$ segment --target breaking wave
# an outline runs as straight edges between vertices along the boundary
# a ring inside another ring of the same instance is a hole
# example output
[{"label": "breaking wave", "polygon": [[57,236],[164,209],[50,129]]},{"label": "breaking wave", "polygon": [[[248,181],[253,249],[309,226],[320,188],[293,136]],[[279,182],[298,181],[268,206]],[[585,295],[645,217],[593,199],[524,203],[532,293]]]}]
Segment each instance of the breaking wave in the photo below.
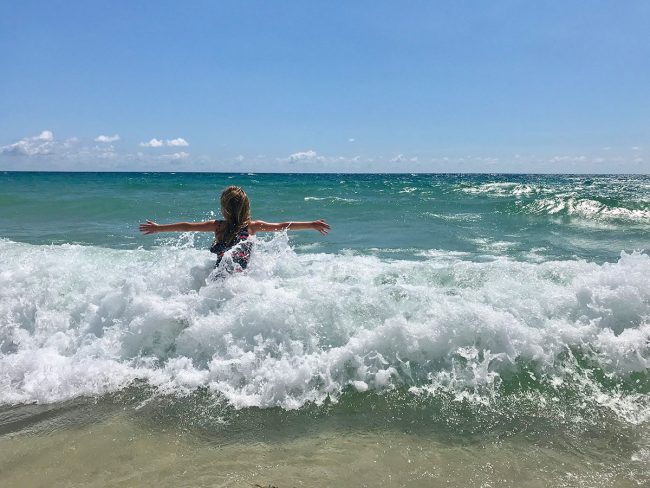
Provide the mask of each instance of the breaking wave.
[{"label": "breaking wave", "polygon": [[612,411],[632,423],[648,420],[650,381],[650,256],[643,253],[622,254],[617,262],[600,264],[582,260],[521,262],[502,257],[482,262],[465,261],[460,253],[436,252],[414,261],[353,254],[295,253],[284,234],[269,240],[258,240],[248,271],[213,280],[213,262],[209,254],[190,245],[128,250],[75,245],[39,246],[0,239],[0,257],[4,265],[0,272],[0,404],[45,403],[118,391],[137,381],[144,381],[162,393],[185,395],[203,388],[233,407],[279,407],[290,409],[336,399],[349,390],[374,394],[401,389],[413,398],[445,393],[461,400],[482,402],[516,389],[525,393],[540,392],[542,402],[564,397]]},{"label": "breaking wave", "polygon": [[582,178],[578,181],[565,180],[559,181],[546,180],[538,182],[525,182],[502,181],[482,183],[475,185],[457,185],[456,190],[473,196],[492,198],[502,202],[515,212],[534,215],[563,216],[571,216],[589,220],[617,221],[636,224],[650,224],[650,201],[647,197],[647,185],[635,181],[631,183],[621,176],[619,181],[611,178],[595,181]]},{"label": "breaking wave", "polygon": [[557,196],[559,197],[541,199],[524,206],[525,211],[533,214],[577,216],[586,219],[619,220],[635,223],[650,223],[650,208],[628,208],[620,206],[614,206],[592,199],[584,198],[580,198],[573,196]]}]

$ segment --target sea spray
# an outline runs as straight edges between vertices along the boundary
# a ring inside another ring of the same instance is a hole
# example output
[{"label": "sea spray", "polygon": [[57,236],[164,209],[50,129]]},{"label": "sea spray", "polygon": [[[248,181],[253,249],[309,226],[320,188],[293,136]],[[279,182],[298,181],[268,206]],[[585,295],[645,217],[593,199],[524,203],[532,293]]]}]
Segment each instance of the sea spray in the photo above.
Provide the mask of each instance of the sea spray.
[{"label": "sea spray", "polygon": [[413,400],[424,395],[451,395],[460,400],[483,402],[509,394],[538,395],[543,403],[561,397],[605,409],[630,422],[647,421],[650,354],[650,257],[644,253],[622,253],[616,262],[598,264],[584,260],[524,262],[501,256],[481,261],[468,260],[456,253],[432,252],[413,260],[347,253],[295,253],[284,234],[271,239],[257,239],[249,270],[217,280],[210,279],[215,260],[208,253],[186,244],[149,249],[121,250],[79,245],[30,245],[5,239],[0,242],[0,256],[5,264],[0,274],[0,400],[6,404],[35,402],[46,403],[119,391],[136,381],[144,381],[161,392],[182,396],[203,388],[232,407],[281,407],[288,410],[338,399],[350,389],[372,395],[384,395],[392,391],[408,391]]}]

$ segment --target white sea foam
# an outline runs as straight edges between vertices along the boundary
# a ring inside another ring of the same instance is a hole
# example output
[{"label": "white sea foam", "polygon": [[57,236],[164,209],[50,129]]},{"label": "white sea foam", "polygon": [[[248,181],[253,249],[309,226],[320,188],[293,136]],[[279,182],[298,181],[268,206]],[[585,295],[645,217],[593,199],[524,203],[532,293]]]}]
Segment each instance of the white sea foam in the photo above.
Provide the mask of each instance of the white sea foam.
[{"label": "white sea foam", "polygon": [[623,207],[609,206],[596,200],[585,198],[580,198],[570,195],[541,199],[525,206],[525,209],[531,213],[552,215],[563,214],[573,215],[588,219],[619,220],[641,223],[650,223],[650,209],[631,209]]},{"label": "white sea foam", "polygon": [[[51,402],[117,390],[140,378],[166,392],[183,394],[203,386],[238,407],[252,406],[294,408],[336,397],[346,388],[380,391],[406,385],[415,392],[442,387],[455,389],[459,394],[495,385],[517,369],[517,361],[530,361],[541,374],[562,379],[568,371],[557,362],[572,346],[591,352],[606,373],[617,379],[650,368],[650,256],[640,253],[622,254],[617,263],[597,264],[585,261],[517,262],[503,257],[482,263],[463,260],[463,255],[441,252],[427,254],[424,261],[386,260],[367,255],[295,254],[282,234],[272,240],[257,242],[248,271],[214,281],[207,280],[214,262],[209,253],[188,246],[126,251],[73,245],[35,246],[0,239],[0,403]],[[625,413],[624,397],[601,391],[598,402]]]},{"label": "white sea foam", "polygon": [[325,197],[318,197],[308,196],[303,198],[306,201],[331,201],[351,203],[353,202],[357,202],[360,200],[355,199],[340,197],[333,196]]},{"label": "white sea foam", "polygon": [[481,194],[490,196],[505,197],[513,197],[527,196],[540,193],[548,193],[554,191],[551,189],[540,185],[530,184],[525,184],[513,182],[492,182],[488,183],[484,183],[477,186],[463,187],[460,188],[463,192],[471,194]]},{"label": "white sea foam", "polygon": [[474,222],[481,220],[481,215],[476,213],[459,213],[441,214],[430,212],[422,212],[423,215],[438,219],[449,221]]},{"label": "white sea foam", "polygon": [[516,244],[515,242],[505,241],[497,241],[487,238],[470,238],[468,240],[474,243],[477,247],[477,248],[487,252],[494,253],[502,253],[515,246]]},{"label": "white sea foam", "polygon": [[[621,221],[646,224],[650,222],[650,210],[647,205],[649,199],[642,193],[646,186],[636,181],[631,188],[627,182],[609,179],[605,182],[586,184],[567,181],[555,185],[532,183],[504,182],[490,182],[478,184],[474,186],[458,185],[455,190],[474,195],[514,199],[517,205],[526,213],[549,215],[570,215],[593,221]],[[610,202],[620,201],[618,205]]]}]

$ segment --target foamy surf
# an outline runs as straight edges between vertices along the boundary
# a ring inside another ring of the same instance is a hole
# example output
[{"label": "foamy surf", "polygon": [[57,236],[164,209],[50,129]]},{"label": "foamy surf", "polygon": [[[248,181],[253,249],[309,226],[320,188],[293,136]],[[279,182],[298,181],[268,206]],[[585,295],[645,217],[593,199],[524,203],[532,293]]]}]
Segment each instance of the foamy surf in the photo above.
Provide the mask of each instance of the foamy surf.
[{"label": "foamy surf", "polygon": [[647,185],[635,181],[631,178],[610,176],[605,178],[595,178],[591,180],[586,177],[545,178],[539,177],[537,182],[502,181],[474,184],[461,184],[456,186],[456,190],[472,196],[497,199],[503,201],[511,200],[518,212],[531,215],[576,217],[581,219],[619,222],[637,224],[650,224],[650,209],[648,208]]},{"label": "foamy surf", "polygon": [[583,401],[635,423],[648,419],[647,385],[650,362],[650,257],[643,253],[622,253],[618,262],[598,264],[582,260],[519,262],[503,257],[475,263],[456,253],[432,252],[415,261],[353,254],[295,253],[283,234],[269,241],[259,240],[248,271],[212,281],[213,260],[208,252],[187,246],[126,250],[74,245],[41,246],[0,240],[0,255],[5,265],[0,273],[0,398],[3,404],[48,403],[118,391],[140,379],[163,393],[183,396],[202,388],[233,407],[279,407],[289,409],[335,400],[348,390],[377,394],[404,389],[414,398],[427,394],[448,394],[460,400],[487,402],[521,382],[522,373],[531,379],[520,391],[550,401],[568,391]]},{"label": "foamy surf", "polygon": [[544,198],[523,206],[524,210],[536,214],[577,216],[586,219],[596,219],[614,221],[620,220],[621,221],[640,224],[650,224],[650,211],[646,208],[629,208],[608,204],[595,200],[576,197],[575,195],[564,195],[551,198]]}]

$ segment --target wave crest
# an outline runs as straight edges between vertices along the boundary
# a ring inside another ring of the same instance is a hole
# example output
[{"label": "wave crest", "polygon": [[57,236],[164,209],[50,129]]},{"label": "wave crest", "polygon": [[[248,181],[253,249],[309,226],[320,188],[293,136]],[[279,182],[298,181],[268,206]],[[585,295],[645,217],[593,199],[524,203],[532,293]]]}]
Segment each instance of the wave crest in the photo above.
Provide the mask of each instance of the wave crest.
[{"label": "wave crest", "polygon": [[[208,280],[213,263],[208,253],[188,247],[128,251],[69,245],[42,247],[0,240],[0,257],[8,264],[0,273],[0,403],[49,402],[119,390],[139,378],[167,393],[186,394],[199,388],[208,389],[234,406],[298,408],[308,403],[335,399],[350,388],[371,393],[406,387],[415,395],[445,390],[463,398],[488,398],[523,371],[534,376],[534,388],[551,388],[560,381],[585,401],[594,402],[623,414],[648,412],[635,407],[648,384],[650,361],[650,257],[644,253],[622,254],[618,262],[600,264],[581,261],[526,263],[501,258],[488,262],[470,262],[455,254],[426,256],[424,261],[383,260],[372,256],[317,254],[295,254],[283,234],[269,241],[258,240],[248,271],[217,281]],[[594,373],[588,388],[576,380],[585,376],[585,360],[606,377],[606,381]],[[635,375],[642,380],[639,386],[629,380]]]},{"label": "wave crest", "polygon": [[612,206],[593,199],[570,196],[557,196],[557,197],[541,199],[529,204],[524,205],[524,209],[527,213],[549,215],[561,215],[576,216],[587,219],[619,220],[638,223],[650,223],[650,209],[641,208],[639,209],[633,209],[617,206]]}]

